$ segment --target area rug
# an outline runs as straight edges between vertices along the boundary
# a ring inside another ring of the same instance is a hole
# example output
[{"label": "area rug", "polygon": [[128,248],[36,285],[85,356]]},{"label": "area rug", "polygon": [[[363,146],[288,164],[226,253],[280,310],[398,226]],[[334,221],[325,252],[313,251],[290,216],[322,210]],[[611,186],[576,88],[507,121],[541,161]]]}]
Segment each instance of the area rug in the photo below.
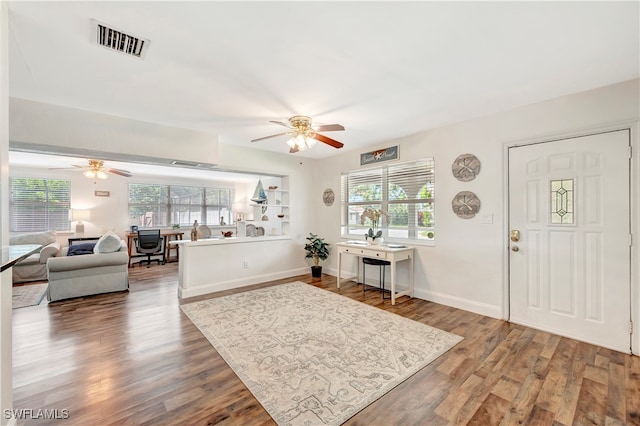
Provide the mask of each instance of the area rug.
[{"label": "area rug", "polygon": [[43,284],[28,284],[16,286],[13,286],[12,291],[12,305],[14,309],[38,305],[43,299],[46,293],[48,282]]},{"label": "area rug", "polygon": [[301,282],[295,282],[183,305],[182,310],[211,343],[271,416],[280,425],[339,425],[444,353],[461,341],[461,337]]}]

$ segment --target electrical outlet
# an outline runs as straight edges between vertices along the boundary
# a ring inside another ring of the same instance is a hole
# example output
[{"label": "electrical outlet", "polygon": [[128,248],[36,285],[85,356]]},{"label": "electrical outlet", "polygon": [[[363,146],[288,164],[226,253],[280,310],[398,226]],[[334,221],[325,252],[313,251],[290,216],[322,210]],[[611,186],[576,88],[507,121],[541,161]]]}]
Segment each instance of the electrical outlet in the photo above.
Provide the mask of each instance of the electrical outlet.
[{"label": "electrical outlet", "polygon": [[245,267],[243,268],[247,268],[249,267],[248,260],[244,260],[243,266]]}]

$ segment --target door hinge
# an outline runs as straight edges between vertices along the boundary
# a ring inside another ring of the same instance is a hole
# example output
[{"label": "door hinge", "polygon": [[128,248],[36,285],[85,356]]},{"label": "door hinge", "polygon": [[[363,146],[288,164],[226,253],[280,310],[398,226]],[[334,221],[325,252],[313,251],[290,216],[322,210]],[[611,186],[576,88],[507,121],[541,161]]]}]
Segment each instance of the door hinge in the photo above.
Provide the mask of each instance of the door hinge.
[{"label": "door hinge", "polygon": [[629,157],[631,160],[632,156],[632,146],[629,146],[628,149]]},{"label": "door hinge", "polygon": [[633,334],[633,323],[631,320],[628,324],[628,330],[629,334]]}]

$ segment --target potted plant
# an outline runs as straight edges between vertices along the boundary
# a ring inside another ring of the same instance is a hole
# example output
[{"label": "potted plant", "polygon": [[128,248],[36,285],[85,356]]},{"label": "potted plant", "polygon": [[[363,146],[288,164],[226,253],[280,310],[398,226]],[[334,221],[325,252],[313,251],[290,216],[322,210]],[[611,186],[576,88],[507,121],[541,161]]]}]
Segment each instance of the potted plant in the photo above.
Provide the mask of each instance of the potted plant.
[{"label": "potted plant", "polygon": [[367,207],[361,215],[361,224],[364,225],[367,219],[371,222],[371,226],[368,231],[364,236],[366,241],[371,244],[379,244],[383,241],[382,234],[382,230],[378,230],[381,218],[385,218],[387,226],[390,222],[389,214],[379,209],[375,209]]},{"label": "potted plant", "polygon": [[326,243],[323,239],[312,233],[305,239],[309,242],[304,246],[306,253],[305,258],[312,258],[314,262],[313,267],[311,265],[312,277],[319,278],[322,274],[322,266],[320,266],[320,260],[326,260],[329,255],[329,248],[328,250],[329,243]]}]

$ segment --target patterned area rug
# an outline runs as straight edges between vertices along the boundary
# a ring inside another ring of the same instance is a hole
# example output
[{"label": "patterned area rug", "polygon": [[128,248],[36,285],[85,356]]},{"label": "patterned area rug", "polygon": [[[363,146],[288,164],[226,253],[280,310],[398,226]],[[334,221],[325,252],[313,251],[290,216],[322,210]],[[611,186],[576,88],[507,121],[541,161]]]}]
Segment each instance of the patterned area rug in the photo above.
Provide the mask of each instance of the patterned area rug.
[{"label": "patterned area rug", "polygon": [[42,284],[29,284],[12,286],[12,305],[14,309],[38,305],[43,299],[46,293],[48,283]]},{"label": "patterned area rug", "polygon": [[182,310],[206,337],[267,411],[279,425],[339,425],[457,344],[463,338],[301,282],[286,284],[183,305]]}]

